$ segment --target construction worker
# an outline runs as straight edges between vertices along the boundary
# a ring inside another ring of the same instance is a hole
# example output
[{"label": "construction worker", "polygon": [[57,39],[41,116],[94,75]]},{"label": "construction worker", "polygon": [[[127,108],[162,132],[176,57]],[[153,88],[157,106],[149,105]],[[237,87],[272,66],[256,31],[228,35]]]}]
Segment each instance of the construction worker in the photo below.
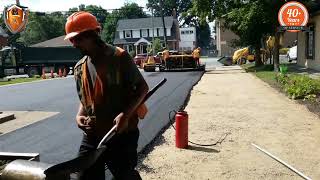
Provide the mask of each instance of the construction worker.
[{"label": "construction worker", "polygon": [[166,62],[166,61],[169,57],[169,51],[165,48],[163,48],[162,56],[164,61]]},{"label": "construction worker", "polygon": [[80,100],[79,110],[76,116],[76,122],[78,126],[83,132],[83,137],[79,152],[79,155],[95,150],[104,135],[116,124],[116,135],[108,142],[106,151],[91,168],[79,173],[79,179],[92,180],[96,180],[105,179],[105,163],[116,179],[141,179],[140,175],[135,169],[137,162],[137,148],[139,135],[138,124],[138,116],[145,115],[146,110],[144,105],[140,105],[148,90],[148,85],[127,52],[120,48],[109,45],[102,41],[99,35],[101,28],[95,16],[87,12],[75,12],[68,17],[65,27],[66,33],[65,39],[70,40],[74,47],[78,48],[84,56],[75,67],[75,77],[77,90]]},{"label": "construction worker", "polygon": [[196,61],[196,64],[199,68],[200,64],[200,58],[201,48],[199,47],[195,49],[192,53],[192,55],[195,61]]}]

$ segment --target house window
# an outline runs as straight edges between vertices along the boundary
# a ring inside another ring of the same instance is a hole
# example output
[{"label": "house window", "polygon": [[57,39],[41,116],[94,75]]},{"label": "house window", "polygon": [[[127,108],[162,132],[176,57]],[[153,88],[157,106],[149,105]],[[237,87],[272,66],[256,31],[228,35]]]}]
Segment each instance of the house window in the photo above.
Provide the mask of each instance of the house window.
[{"label": "house window", "polygon": [[190,34],[193,34],[193,30],[192,31],[191,29]]},{"label": "house window", "polygon": [[148,37],[148,30],[144,29],[142,31],[142,37]]},{"label": "house window", "polygon": [[159,36],[164,36],[164,32],[163,29],[159,29]]},{"label": "house window", "polygon": [[310,26],[310,31],[306,33],[306,58],[309,59],[314,59],[315,43],[315,36],[314,27],[312,26]]},{"label": "house window", "polygon": [[128,52],[134,51],[133,50],[133,46],[129,44],[128,45],[124,45],[124,49]]},{"label": "house window", "polygon": [[125,31],[125,38],[131,38],[132,37],[130,29],[129,31]]},{"label": "house window", "polygon": [[181,31],[181,34],[185,34],[185,31]]},{"label": "house window", "polygon": [[191,31],[186,31],[185,34],[189,34],[190,32]]}]

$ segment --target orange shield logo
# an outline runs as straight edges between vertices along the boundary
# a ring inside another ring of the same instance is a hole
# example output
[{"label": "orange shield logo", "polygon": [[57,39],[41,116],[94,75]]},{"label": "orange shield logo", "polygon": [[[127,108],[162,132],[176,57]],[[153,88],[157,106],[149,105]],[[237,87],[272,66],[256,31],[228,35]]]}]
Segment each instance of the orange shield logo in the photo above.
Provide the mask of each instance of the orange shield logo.
[{"label": "orange shield logo", "polygon": [[18,5],[11,5],[13,6],[6,7],[4,10],[4,21],[7,27],[10,31],[11,33],[15,34],[20,32],[24,30],[26,26],[28,18],[28,12],[26,8],[27,7],[16,6]]}]

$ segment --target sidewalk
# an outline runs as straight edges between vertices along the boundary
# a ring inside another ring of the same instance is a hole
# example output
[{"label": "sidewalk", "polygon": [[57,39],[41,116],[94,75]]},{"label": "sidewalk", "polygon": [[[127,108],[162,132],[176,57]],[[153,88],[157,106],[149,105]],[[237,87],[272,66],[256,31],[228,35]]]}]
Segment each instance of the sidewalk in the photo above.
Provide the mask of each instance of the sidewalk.
[{"label": "sidewalk", "polygon": [[311,113],[303,106],[289,99],[272,88],[268,85],[252,75],[234,67],[221,67],[205,73],[201,80],[192,90],[190,100],[186,108],[189,115],[189,141],[205,144],[215,143],[225,133],[231,133],[220,145],[209,147],[202,147],[189,144],[189,149],[175,149],[175,131],[171,127],[158,137],[149,153],[139,163],[139,170],[143,179],[189,179],[296,179],[301,179],[300,177],[276,161],[267,156],[252,146],[251,143],[255,143],[286,162],[313,179],[320,179],[319,167],[320,163],[320,122],[317,116]]},{"label": "sidewalk", "polygon": [[300,66],[296,64],[289,64],[288,66],[288,70],[289,72],[293,72],[303,75],[308,75],[312,78],[316,78],[319,79],[320,77],[320,71],[315,70],[308,68],[306,68],[302,66]]}]

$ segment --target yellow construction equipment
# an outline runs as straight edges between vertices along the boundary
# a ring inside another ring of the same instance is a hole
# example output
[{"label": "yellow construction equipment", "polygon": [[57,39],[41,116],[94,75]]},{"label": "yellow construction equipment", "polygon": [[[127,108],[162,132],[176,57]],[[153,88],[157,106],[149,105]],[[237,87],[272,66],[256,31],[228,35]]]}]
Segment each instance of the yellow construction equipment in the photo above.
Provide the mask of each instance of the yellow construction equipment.
[{"label": "yellow construction equipment", "polygon": [[[159,67],[159,71],[163,71],[188,70],[195,70],[204,71],[205,69],[205,64],[198,64],[193,55],[187,54],[181,54],[180,52],[176,51],[170,51],[170,53],[166,58],[162,57],[161,58],[160,60],[154,59],[154,57],[153,56],[149,56],[147,60],[143,63],[143,67],[144,71],[148,72],[152,72],[156,71],[156,67]],[[159,61],[160,63],[155,62],[157,61],[156,60]]]},{"label": "yellow construction equipment", "polygon": [[149,72],[155,72],[156,70],[156,63],[153,56],[148,56],[148,58],[146,62],[143,62],[143,67],[144,71]]},{"label": "yellow construction equipment", "polygon": [[240,49],[236,51],[235,51],[233,56],[232,59],[233,60],[233,64],[240,64],[238,65],[244,64],[247,62],[245,61],[253,62],[255,59],[254,55],[252,53],[251,55],[248,47]]}]

